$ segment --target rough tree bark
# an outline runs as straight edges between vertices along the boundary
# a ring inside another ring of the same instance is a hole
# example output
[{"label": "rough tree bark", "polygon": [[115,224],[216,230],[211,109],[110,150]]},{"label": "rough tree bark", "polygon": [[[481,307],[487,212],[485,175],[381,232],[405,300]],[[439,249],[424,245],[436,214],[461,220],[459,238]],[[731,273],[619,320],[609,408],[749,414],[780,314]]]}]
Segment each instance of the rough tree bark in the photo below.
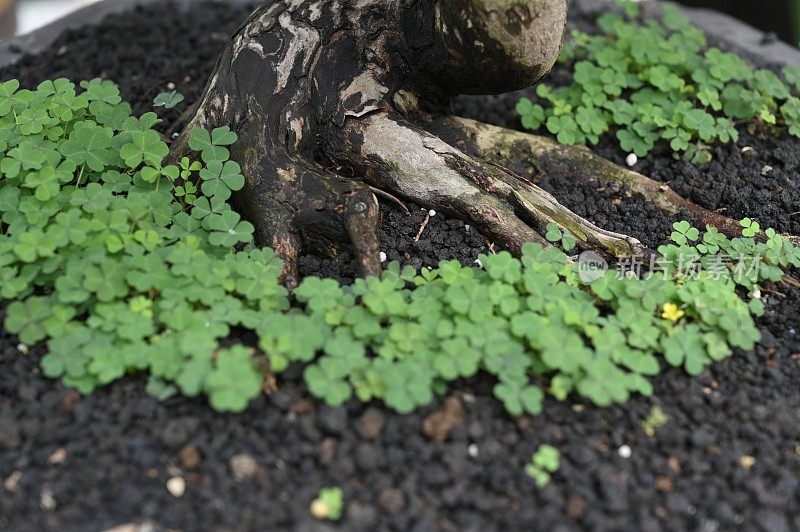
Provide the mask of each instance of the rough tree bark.
[{"label": "rough tree bark", "polygon": [[[231,154],[242,167],[247,185],[234,196],[235,207],[256,226],[256,243],[273,247],[286,264],[287,281],[295,281],[297,257],[302,248],[331,253],[342,243],[350,241],[364,275],[379,274],[378,205],[372,191],[377,189],[462,218],[507,249],[517,252],[526,241],[544,242],[539,232],[551,221],[573,232],[581,245],[620,255],[641,251],[641,244],[631,237],[606,231],[570,212],[528,178],[509,169],[512,155],[524,154],[546,171],[559,168],[566,175],[588,160],[604,179],[619,179],[618,167],[592,158],[579,148],[558,148],[544,139],[442,115],[450,96],[461,93],[501,93],[532,85],[550,71],[559,52],[566,21],[567,0],[270,0],[256,10],[229,41],[185,131],[173,144],[172,157],[186,153],[189,134],[193,127],[213,128],[228,124],[240,137]],[[687,207],[676,195],[663,194],[662,206]],[[653,192],[654,182],[633,180],[641,191]],[[719,214],[697,211],[700,218],[720,222]]]}]

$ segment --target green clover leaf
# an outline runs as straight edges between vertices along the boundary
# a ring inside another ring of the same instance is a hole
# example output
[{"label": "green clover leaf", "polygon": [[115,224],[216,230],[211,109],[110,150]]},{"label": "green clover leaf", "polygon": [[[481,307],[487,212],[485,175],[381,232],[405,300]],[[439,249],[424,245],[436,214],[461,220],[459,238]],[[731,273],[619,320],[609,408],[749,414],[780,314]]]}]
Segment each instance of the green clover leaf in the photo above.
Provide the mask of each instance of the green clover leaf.
[{"label": "green clover leaf", "polygon": [[185,100],[184,96],[176,90],[160,92],[154,99],[152,104],[156,107],[163,107],[166,109],[170,109],[174,108]]},{"label": "green clover leaf", "polygon": [[263,378],[255,366],[251,351],[242,346],[235,346],[228,349],[221,350],[217,353],[215,366],[205,380],[205,388],[208,393],[211,404],[217,411],[240,412],[245,410],[250,402],[261,393]]},{"label": "green clover leaf", "polygon": [[240,215],[233,211],[227,211],[220,214],[210,214],[206,220],[205,225],[211,232],[209,236],[209,242],[211,245],[229,248],[241,242],[246,243],[252,241],[253,235],[255,228],[249,222],[241,221]]}]

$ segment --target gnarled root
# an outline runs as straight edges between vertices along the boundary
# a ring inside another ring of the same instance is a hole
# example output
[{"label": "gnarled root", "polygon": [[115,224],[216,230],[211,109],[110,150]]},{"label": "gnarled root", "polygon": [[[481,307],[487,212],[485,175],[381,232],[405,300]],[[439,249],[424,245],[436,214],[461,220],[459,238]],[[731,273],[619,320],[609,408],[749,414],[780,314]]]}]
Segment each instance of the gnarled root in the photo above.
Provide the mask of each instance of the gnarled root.
[{"label": "gnarled root", "polygon": [[426,115],[425,127],[471,155],[513,170],[531,179],[546,176],[567,179],[584,179],[605,184],[618,184],[632,192],[640,194],[664,212],[671,215],[681,212],[687,212],[696,223],[713,226],[729,236],[739,236],[741,228],[737,221],[713,211],[704,208],[680,196],[666,185],[636,172],[619,166],[595,154],[583,146],[572,146],[559,144],[553,139],[487,124],[460,117]]},{"label": "gnarled root", "polygon": [[580,247],[596,249],[618,257],[644,252],[643,246],[635,238],[601,229],[562,206],[552,195],[521,176],[472,156],[396,113],[376,113],[358,120],[349,120],[325,150],[336,160],[357,170],[368,184],[391,192],[425,206],[453,214],[470,222],[505,248],[518,253],[526,242],[546,243],[540,234],[549,223],[555,223],[575,236]]},{"label": "gnarled root", "polygon": [[338,252],[340,244],[349,242],[355,254],[362,276],[379,275],[382,269],[379,254],[379,215],[378,202],[369,187],[359,181],[346,179],[297,162],[282,168],[276,168],[273,175],[266,175],[259,183],[247,182],[246,193],[238,193],[234,205],[256,228],[256,243],[263,246],[271,246],[284,262],[284,275],[286,283],[291,286],[298,282],[297,264],[298,254],[304,249],[332,256]]},{"label": "gnarled root", "polygon": [[[349,244],[355,255],[361,275],[378,276],[382,270],[378,237],[380,218],[378,202],[370,187],[361,181],[343,177],[322,169],[313,162],[281,155],[276,157],[268,155],[258,147],[248,144],[248,138],[244,138],[233,147],[233,158],[243,162],[243,171],[246,177],[244,188],[236,193],[232,200],[233,207],[255,226],[255,243],[260,246],[270,246],[284,263],[282,278],[290,288],[299,283],[298,256],[305,250],[328,256],[336,256],[342,244]],[[170,157],[174,162],[190,152],[186,138],[190,128],[172,146]],[[259,153],[255,159],[250,153]]]}]

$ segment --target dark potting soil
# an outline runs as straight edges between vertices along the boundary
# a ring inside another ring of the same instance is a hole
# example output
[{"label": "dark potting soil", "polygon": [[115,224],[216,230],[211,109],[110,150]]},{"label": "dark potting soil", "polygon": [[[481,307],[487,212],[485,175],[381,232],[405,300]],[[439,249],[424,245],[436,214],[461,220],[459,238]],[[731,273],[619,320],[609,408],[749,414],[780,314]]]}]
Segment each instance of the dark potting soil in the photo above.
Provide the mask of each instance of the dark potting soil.
[{"label": "dark potting soil", "polygon": [[[782,285],[764,292],[768,313],[758,321],[765,339],[754,353],[739,353],[695,379],[673,370],[656,379],[654,398],[635,397],[629,404],[602,409],[579,403],[548,400],[542,416],[510,419],[491,394],[492,383],[483,377],[458,385],[446,410],[453,427],[446,442],[431,441],[443,423],[427,416],[445,407],[444,397],[413,415],[399,416],[378,405],[350,404],[331,409],[308,397],[298,370],[281,375],[279,393],[259,398],[244,415],[216,415],[202,399],[174,398],[161,403],[144,393],[144,379],[131,377],[83,398],[40,375],[40,347],[23,354],[13,336],[0,332],[0,530],[99,530],[127,523],[177,530],[629,530],[742,530],[786,531],[800,530],[800,289]],[[28,85],[59,76],[82,79],[100,75],[116,81],[139,113],[150,110],[150,100],[171,81],[191,101],[197,97],[226,37],[249,12],[246,8],[208,4],[185,11],[165,4],[111,18],[102,25],[66,34],[47,52],[3,72],[1,78],[18,77]],[[719,148],[712,166],[701,168],[655,154],[638,166],[709,208],[726,208],[730,216],[751,215],[786,232],[800,233],[791,213],[797,211],[797,142],[791,139],[762,139],[745,136],[740,144],[753,146],[756,155],[743,156],[739,147]],[[411,218],[384,204],[383,247],[389,257],[419,266],[454,257],[469,263],[488,245],[474,230],[437,213],[415,244],[414,240],[426,213],[413,205]],[[624,192],[598,191],[589,183],[543,182],[560,200],[605,228],[630,232],[651,245],[665,239],[672,221]],[[459,112],[514,128],[513,96],[459,99]],[[524,465],[541,442],[561,449],[562,465],[549,486],[539,490],[523,471]],[[347,506],[341,524],[322,524],[311,518],[308,505],[323,486],[341,486]],[[353,263],[345,253],[335,261],[304,257],[302,272],[352,278]],[[660,405],[670,421],[651,438],[639,427],[653,405]],[[617,162],[625,157],[608,144],[599,150]],[[765,164],[774,167],[767,177],[760,176]],[[167,111],[165,127],[178,115]]]}]

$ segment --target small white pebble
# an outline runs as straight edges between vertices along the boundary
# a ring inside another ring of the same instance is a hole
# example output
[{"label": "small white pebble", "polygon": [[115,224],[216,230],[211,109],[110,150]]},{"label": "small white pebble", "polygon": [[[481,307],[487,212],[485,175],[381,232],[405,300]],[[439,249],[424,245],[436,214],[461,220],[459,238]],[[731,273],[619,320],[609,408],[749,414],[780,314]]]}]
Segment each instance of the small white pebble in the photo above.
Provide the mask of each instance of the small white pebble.
[{"label": "small white pebble", "polygon": [[52,511],[56,508],[57,504],[52,492],[49,488],[44,488],[40,495],[40,504],[41,508],[48,511]]},{"label": "small white pebble", "polygon": [[381,251],[379,255],[380,257],[380,261],[383,263],[387,261],[387,255],[385,252]]},{"label": "small white pebble", "polygon": [[467,224],[465,224],[465,230],[469,231],[471,226]]},{"label": "small white pebble", "polygon": [[631,447],[627,445],[623,445],[619,447],[618,452],[619,455],[624,458],[628,458],[631,457],[632,453]]},{"label": "small white pebble", "polygon": [[741,153],[746,153],[754,151],[754,148],[750,146],[746,146],[741,149]]},{"label": "small white pebble", "polygon": [[761,174],[762,176],[766,176],[773,171],[773,167],[769,165],[765,165],[762,169]]},{"label": "small white pebble", "polygon": [[53,452],[48,459],[48,463],[51,465],[57,465],[62,463],[66,460],[67,456],[67,452],[64,448],[60,448]]},{"label": "small white pebble", "polygon": [[632,167],[636,165],[638,161],[638,156],[634,153],[630,153],[626,158],[626,164],[630,167]]},{"label": "small white pebble", "polygon": [[26,344],[22,343],[19,343],[17,346],[17,350],[23,354],[27,354],[29,352],[29,348]]},{"label": "small white pebble", "polygon": [[436,215],[436,211],[431,209],[431,210],[428,211],[428,215],[431,217],[437,216]]},{"label": "small white pebble", "polygon": [[[8,492],[13,493],[17,491],[22,475],[21,471],[16,471],[4,480],[4,487]],[[797,447],[800,449],[800,446]],[[800,454],[800,451],[797,452]]]},{"label": "small white pebble", "polygon": [[477,445],[473,443],[468,446],[468,455],[473,458],[477,457],[479,453],[479,450]]},{"label": "small white pebble", "polygon": [[742,468],[746,470],[750,470],[756,465],[757,461],[753,456],[748,455],[744,455],[739,458],[739,462]]},{"label": "small white pebble", "polygon": [[479,268],[483,268],[483,265],[481,260],[479,259],[475,259],[474,262]]},{"label": "small white pebble", "polygon": [[754,299],[761,299],[762,297],[762,293],[759,287],[757,286],[750,292],[749,296]]},{"label": "small white pebble", "polygon": [[179,498],[183,496],[185,492],[186,486],[185,480],[181,477],[176,476],[169,479],[166,486],[169,493],[173,495],[174,497]]},{"label": "small white pebble", "polygon": [[167,89],[169,90],[173,90],[177,87],[176,86],[174,82],[168,82],[167,85]]},{"label": "small white pebble", "polygon": [[331,510],[329,504],[324,501],[319,499],[315,499],[311,504],[309,510],[312,515],[313,516],[320,521],[325,520],[330,516]]},{"label": "small white pebble", "polygon": [[172,135],[173,140],[174,139],[178,138],[179,134],[178,132],[174,132]]}]

